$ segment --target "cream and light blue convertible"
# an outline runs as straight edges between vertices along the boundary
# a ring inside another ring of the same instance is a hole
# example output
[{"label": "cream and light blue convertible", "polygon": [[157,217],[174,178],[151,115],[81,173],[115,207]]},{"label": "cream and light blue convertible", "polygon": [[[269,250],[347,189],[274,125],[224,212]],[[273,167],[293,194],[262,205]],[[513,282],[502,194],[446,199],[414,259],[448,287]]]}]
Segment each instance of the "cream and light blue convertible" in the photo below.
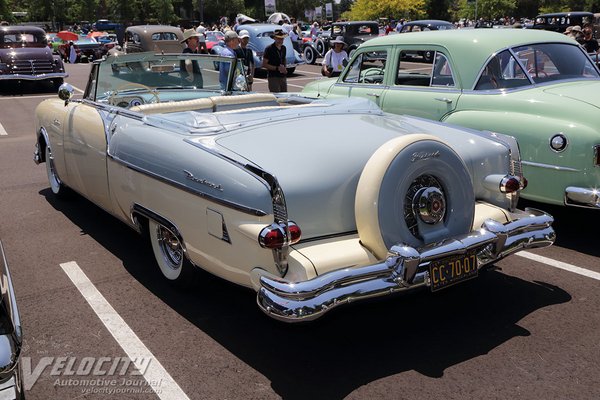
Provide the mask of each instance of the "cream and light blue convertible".
[{"label": "cream and light blue convertible", "polygon": [[476,276],[480,270],[521,249],[541,247],[553,244],[552,217],[538,210],[519,211],[515,206],[524,183],[516,141],[511,137],[446,126],[436,122],[384,113],[371,102],[361,99],[318,101],[295,95],[250,94],[228,90],[211,92],[205,86],[215,87],[213,62],[231,62],[228,87],[244,88],[234,59],[197,56],[204,79],[204,89],[173,85],[182,61],[188,56],[130,55],[95,62],[83,100],[73,100],[66,84],[59,93],[60,98],[43,101],[34,113],[37,137],[35,162],[45,163],[52,192],[59,196],[73,189],[140,233],[147,231],[158,266],[167,279],[181,280],[195,265],[235,283],[256,289],[258,306],[270,316],[285,321],[312,320],[343,303],[419,287],[438,290]]},{"label": "cream and light blue convertible", "polygon": [[553,204],[600,209],[600,71],[578,43],[564,35],[546,31],[515,29],[462,29],[449,31],[402,34],[374,39],[364,43],[339,78],[322,80],[306,85],[303,91],[308,95],[323,98],[356,96],[372,99],[385,111],[422,117],[476,129],[498,132],[516,137],[521,148],[523,171],[530,183],[521,195],[525,198]]}]

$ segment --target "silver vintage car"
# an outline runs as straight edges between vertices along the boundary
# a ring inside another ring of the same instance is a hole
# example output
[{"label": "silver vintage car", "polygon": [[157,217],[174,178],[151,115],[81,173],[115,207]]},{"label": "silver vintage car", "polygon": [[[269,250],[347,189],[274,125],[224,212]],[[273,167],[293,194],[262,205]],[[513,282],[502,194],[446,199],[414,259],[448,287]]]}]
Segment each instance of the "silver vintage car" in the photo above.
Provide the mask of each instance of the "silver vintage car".
[{"label": "silver vintage car", "polygon": [[[516,210],[519,192],[523,187],[518,146],[512,137],[464,129],[422,119],[384,113],[372,102],[362,99],[315,100],[296,95],[212,93],[158,84],[161,75],[175,68],[172,61],[149,55],[144,61],[109,59],[95,63],[82,100],[73,100],[66,86],[60,92],[60,98],[44,100],[35,112],[36,145],[35,162],[45,163],[51,190],[59,196],[70,190],[78,192],[135,230],[148,233],[157,264],[167,280],[182,280],[194,265],[230,281],[256,290],[259,307],[272,318],[290,322],[314,319],[343,303],[420,287],[436,291],[477,276],[480,270],[521,249],[549,246],[554,242],[553,218],[540,210]],[[216,57],[205,55],[208,61],[201,63],[204,78],[224,71],[210,68]],[[128,65],[143,69],[143,73],[129,72]],[[221,62],[236,62],[231,58],[220,58]]]}]

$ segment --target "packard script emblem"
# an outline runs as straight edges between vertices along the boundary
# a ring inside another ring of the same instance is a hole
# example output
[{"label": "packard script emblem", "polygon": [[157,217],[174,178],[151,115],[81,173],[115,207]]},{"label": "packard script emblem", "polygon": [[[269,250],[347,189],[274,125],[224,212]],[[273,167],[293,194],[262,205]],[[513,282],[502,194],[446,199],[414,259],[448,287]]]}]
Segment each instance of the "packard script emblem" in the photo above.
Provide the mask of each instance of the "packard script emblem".
[{"label": "packard script emblem", "polygon": [[219,184],[216,184],[206,180],[207,179],[202,179],[194,177],[194,175],[190,172],[186,170],[184,170],[185,175],[186,173],[186,178],[193,181],[220,191],[223,191],[223,187]]},{"label": "packard script emblem", "polygon": [[439,151],[429,152],[423,151],[421,152],[414,152],[411,156],[411,162],[419,161],[420,160],[424,160],[432,158],[436,158],[440,156],[440,152]]}]

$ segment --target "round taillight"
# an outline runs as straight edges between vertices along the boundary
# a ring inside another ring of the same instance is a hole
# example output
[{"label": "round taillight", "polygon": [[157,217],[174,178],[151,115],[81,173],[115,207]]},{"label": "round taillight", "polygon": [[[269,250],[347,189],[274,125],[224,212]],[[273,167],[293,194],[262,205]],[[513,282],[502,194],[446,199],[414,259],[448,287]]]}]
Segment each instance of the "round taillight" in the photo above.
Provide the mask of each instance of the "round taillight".
[{"label": "round taillight", "polygon": [[273,249],[280,248],[284,245],[286,238],[283,229],[279,225],[273,224],[262,230],[259,236],[259,241],[262,247]]},{"label": "round taillight", "polygon": [[279,249],[288,244],[295,244],[301,239],[301,231],[299,227],[296,223],[289,221],[287,224],[287,228],[289,235],[289,242],[285,232],[286,224],[272,224],[262,229],[259,235],[259,242],[262,247],[273,249]]},{"label": "round taillight", "polygon": [[504,193],[512,193],[517,191],[521,189],[521,185],[520,181],[517,177],[511,176],[509,177],[505,177],[502,182],[501,185],[501,191]]},{"label": "round taillight", "polygon": [[298,225],[297,225],[293,222],[290,221],[288,225],[288,229],[290,236],[290,244],[294,244],[298,242],[300,240],[301,236],[301,230]]}]

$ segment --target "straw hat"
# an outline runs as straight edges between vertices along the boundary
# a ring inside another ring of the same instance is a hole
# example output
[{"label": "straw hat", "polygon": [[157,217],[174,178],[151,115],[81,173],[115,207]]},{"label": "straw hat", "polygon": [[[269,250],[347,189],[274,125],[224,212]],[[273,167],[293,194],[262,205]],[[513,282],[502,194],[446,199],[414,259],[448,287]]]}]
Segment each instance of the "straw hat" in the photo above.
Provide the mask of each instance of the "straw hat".
[{"label": "straw hat", "polygon": [[198,33],[193,29],[186,29],[183,33],[183,41],[182,39],[180,43],[184,43],[185,42],[192,37],[196,37],[200,38],[202,35],[202,37],[204,36],[199,33]]},{"label": "straw hat", "polygon": [[273,39],[278,38],[284,38],[288,35],[281,29],[275,29],[273,33],[269,36]]}]

